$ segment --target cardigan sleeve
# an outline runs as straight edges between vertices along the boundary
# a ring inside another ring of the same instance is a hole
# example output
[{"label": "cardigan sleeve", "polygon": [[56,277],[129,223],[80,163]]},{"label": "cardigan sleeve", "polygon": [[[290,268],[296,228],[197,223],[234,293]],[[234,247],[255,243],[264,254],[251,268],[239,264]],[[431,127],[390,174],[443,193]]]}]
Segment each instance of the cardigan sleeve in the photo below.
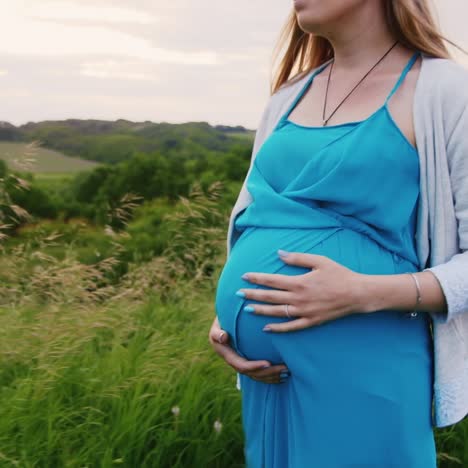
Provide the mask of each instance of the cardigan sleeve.
[{"label": "cardigan sleeve", "polygon": [[468,101],[448,138],[446,148],[451,187],[457,226],[457,231],[459,242],[458,251],[446,262],[424,269],[432,272],[438,280],[446,298],[447,306],[447,313],[435,313],[431,314],[434,320],[442,323],[447,322],[460,314],[468,313]]}]

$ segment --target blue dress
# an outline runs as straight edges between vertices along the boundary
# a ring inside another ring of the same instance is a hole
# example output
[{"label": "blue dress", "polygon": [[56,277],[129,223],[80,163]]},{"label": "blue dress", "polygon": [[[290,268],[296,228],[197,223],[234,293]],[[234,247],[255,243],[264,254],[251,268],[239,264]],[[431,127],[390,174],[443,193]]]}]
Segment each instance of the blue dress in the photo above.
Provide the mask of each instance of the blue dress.
[{"label": "blue dress", "polygon": [[356,313],[301,330],[283,333],[262,332],[264,324],[292,320],[286,317],[261,316],[244,311],[243,307],[256,301],[238,297],[234,293],[241,288],[269,288],[241,279],[245,271],[301,275],[311,269],[286,264],[277,256],[277,249],[324,255],[357,272],[374,275],[387,275],[420,271],[415,242],[416,217],[419,192],[419,160],[417,151],[397,126],[388,109],[388,102],[417,58],[416,52],[407,64],[383,105],[365,120],[323,127],[304,126],[288,120],[288,115],[325,64],[314,72],[257,153],[246,185],[254,200],[236,217],[234,227],[241,232],[220,275],[216,291],[215,308],[221,327],[230,334],[233,348],[249,360],[267,359],[274,364],[284,363],[292,373],[283,384],[263,383],[240,373],[246,466],[252,468],[436,468],[436,453],[432,422],[433,350],[429,313],[386,309],[368,313]]}]

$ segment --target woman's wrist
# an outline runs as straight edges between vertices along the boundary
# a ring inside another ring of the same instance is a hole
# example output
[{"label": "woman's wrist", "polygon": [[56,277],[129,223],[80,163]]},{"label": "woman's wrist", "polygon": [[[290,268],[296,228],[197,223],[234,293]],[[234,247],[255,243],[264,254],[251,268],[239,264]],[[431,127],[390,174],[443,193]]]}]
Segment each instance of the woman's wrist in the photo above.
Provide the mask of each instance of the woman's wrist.
[{"label": "woman's wrist", "polygon": [[371,312],[386,309],[424,311],[428,312],[431,311],[438,312],[447,310],[447,305],[443,291],[436,277],[429,271],[414,273],[420,285],[421,299],[418,305],[418,292],[413,278],[407,273],[384,275],[378,275],[362,274],[360,284],[358,288],[358,299],[360,310],[364,312]]}]

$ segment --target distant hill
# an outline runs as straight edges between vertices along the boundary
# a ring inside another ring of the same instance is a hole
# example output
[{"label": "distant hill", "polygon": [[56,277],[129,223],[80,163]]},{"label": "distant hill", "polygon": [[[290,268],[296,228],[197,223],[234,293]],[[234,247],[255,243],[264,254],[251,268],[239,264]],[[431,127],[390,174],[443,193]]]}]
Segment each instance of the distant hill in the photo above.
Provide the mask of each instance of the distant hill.
[{"label": "distant hill", "polygon": [[47,121],[31,123],[16,127],[6,122],[0,122],[0,141],[17,142],[40,141],[42,147],[57,151],[71,157],[106,163],[117,163],[128,159],[137,152],[151,153],[156,152],[167,155],[172,152],[185,153],[189,152],[192,156],[210,151],[217,152],[227,152],[237,145],[251,144],[255,132],[240,126],[231,127],[222,125],[212,126],[206,122],[190,122],[181,124],[157,123],[148,121],[136,122],[121,119],[114,121],[69,119],[61,121]]},{"label": "distant hill", "polygon": [[65,173],[69,174],[85,170],[92,169],[100,165],[98,163],[64,155],[56,151],[39,147],[32,150],[29,144],[16,142],[0,142],[0,159],[5,160],[10,168],[17,170],[45,174],[61,174]]},{"label": "distant hill", "polygon": [[13,125],[7,122],[0,121],[0,141],[16,141],[21,140],[22,136],[21,130]]}]

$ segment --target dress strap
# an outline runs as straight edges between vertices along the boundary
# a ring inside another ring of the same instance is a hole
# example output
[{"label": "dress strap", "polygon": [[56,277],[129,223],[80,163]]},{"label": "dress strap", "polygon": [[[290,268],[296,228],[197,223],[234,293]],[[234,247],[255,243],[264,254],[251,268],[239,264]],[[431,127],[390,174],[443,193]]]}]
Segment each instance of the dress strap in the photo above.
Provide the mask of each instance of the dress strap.
[{"label": "dress strap", "polygon": [[332,60],[333,59],[329,59],[314,70],[309,77],[306,82],[294,98],[292,102],[287,109],[282,115],[279,120],[277,126],[276,124],[275,130],[281,126],[287,119],[289,115],[300,100],[303,96],[311,84],[315,76],[325,69]]},{"label": "dress strap", "polygon": [[387,104],[389,100],[398,88],[404,79],[406,75],[413,65],[417,59],[420,54],[419,50],[412,55],[412,56],[405,67],[400,75],[400,76],[393,88],[390,92],[385,101],[385,105]]}]

